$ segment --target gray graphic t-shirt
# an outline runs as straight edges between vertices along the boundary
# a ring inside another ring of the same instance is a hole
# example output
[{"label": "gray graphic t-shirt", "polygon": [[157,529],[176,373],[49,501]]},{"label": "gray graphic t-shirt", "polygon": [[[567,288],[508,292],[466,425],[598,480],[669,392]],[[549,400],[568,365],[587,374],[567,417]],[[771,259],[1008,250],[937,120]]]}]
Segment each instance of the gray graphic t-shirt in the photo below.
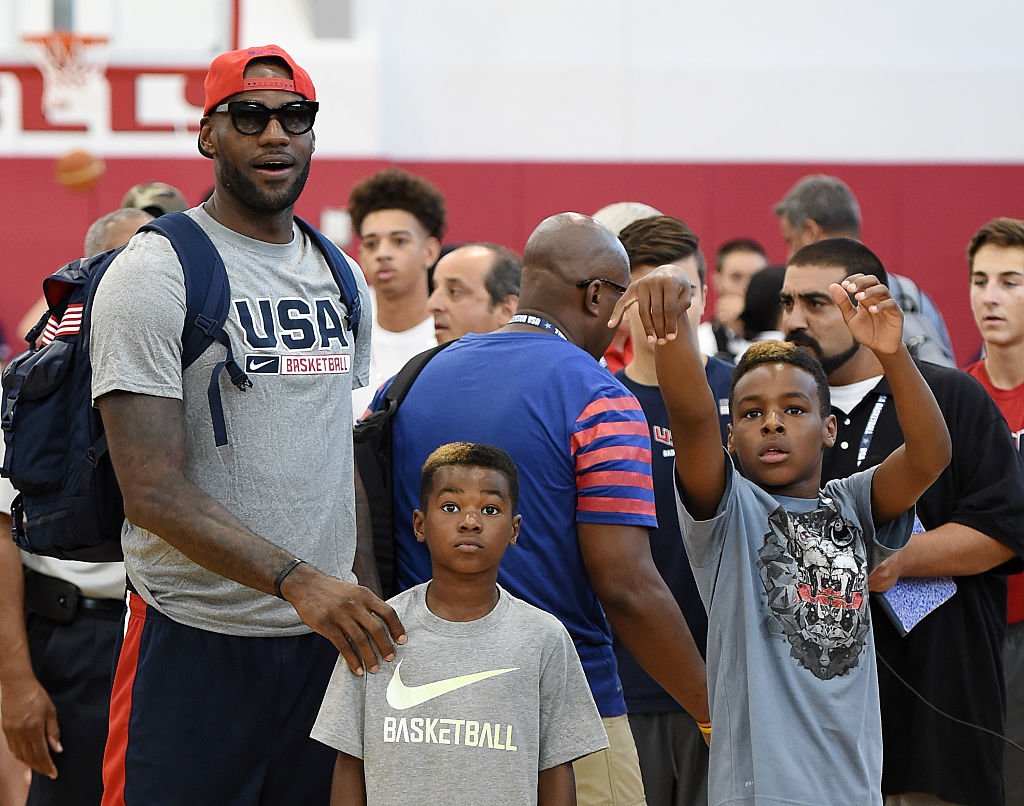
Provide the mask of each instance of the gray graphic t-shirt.
[{"label": "gray graphic t-shirt", "polygon": [[908,542],[913,521],[913,509],[875,531],[871,514],[871,481],[875,468],[827,484],[816,499],[775,498],[742,477],[728,461],[727,489],[714,519],[696,522],[678,502],[686,549],[709,617],[707,668],[713,727],[709,781],[709,804],[881,804],[881,729],[877,680],[867,584],[870,570]]},{"label": "gray graphic t-shirt", "polygon": [[[229,444],[216,447],[207,392],[213,367],[226,353],[216,342],[182,374],[181,338],[185,309],[183,271],[168,240],[156,233],[139,233],[112,264],[97,290],[92,318],[93,399],[115,390],[183,400],[185,423],[186,472],[189,479],[223,505],[251,530],[337,578],[350,579],[355,547],[351,390],[367,381],[370,326],[361,327],[357,341],[349,331],[340,292],[320,251],[296,228],[289,244],[273,244],[247,238],[215,222],[201,207],[187,211],[211,237],[227,268],[232,297],[226,328],[236,361],[245,369],[254,386],[241,392],[225,371],[219,381]],[[127,576],[146,602],[181,623],[217,632],[239,635],[291,635],[308,631],[289,604],[226,579],[195,564],[157,536],[126,522],[122,535]],[[367,312],[370,306],[361,270],[350,261]]]},{"label": "gray graphic t-shirt", "polygon": [[379,673],[357,677],[339,660],[311,736],[364,762],[368,804],[453,803],[519,806],[536,803],[538,772],[605,748],[608,739],[571,639],[559,620],[499,589],[499,602],[489,614],[473,622],[450,622],[435,616],[425,605],[426,582],[389,600],[408,630],[409,642],[397,650],[395,662],[382,664]]}]

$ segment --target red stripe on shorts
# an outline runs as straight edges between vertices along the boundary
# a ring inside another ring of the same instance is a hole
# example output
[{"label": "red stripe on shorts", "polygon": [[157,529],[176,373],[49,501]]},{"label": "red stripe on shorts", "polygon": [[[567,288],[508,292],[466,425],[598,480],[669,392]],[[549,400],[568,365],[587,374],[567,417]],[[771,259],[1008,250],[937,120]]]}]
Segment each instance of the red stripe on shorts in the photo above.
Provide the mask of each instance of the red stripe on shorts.
[{"label": "red stripe on shorts", "polygon": [[102,806],[124,806],[126,777],[125,764],[133,691],[147,606],[142,598],[133,593],[129,593],[129,613],[126,633],[120,652],[114,678],[110,702],[108,736],[104,754],[102,771],[103,787]]}]

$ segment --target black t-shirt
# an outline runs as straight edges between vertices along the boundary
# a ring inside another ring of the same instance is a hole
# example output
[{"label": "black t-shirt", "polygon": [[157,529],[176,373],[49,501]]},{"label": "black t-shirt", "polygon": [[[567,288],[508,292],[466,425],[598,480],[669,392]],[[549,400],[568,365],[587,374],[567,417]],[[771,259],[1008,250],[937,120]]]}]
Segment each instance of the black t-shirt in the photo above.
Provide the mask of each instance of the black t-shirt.
[{"label": "black t-shirt", "polygon": [[[949,715],[1003,733],[1005,704],[1002,652],[1006,621],[1006,573],[1020,569],[1024,548],[1024,466],[998,409],[978,383],[963,372],[927,363],[918,364],[945,418],[952,440],[952,463],[918,501],[917,514],[926,530],[951,522],[967,525],[1012,548],[1019,558],[981,575],[955,578],[959,591],[902,638],[872,596],[872,614],[877,648],[884,747],[883,792],[888,795],[923,791],[955,803],[985,806],[1002,803],[1003,745],[999,740],[938,715],[893,677],[887,663],[926,699]],[[822,483],[878,464],[903,442],[889,386],[885,377],[848,416],[834,409],[839,424],[835,447],[825,452]],[[873,416],[878,417],[870,440],[863,437]],[[857,467],[857,456],[864,442],[869,442],[863,462]],[[877,415],[874,408],[882,395],[886,398]]]},{"label": "black t-shirt", "polygon": [[[651,431],[652,468],[658,528],[650,530],[651,549],[655,564],[678,603],[702,656],[706,649],[708,620],[683,546],[677,514],[674,481],[674,449],[667,411],[658,387],[638,384],[620,371],[615,375],[640,402]],[[628,711],[634,713],[680,712],[684,710],[643,670],[616,637],[614,647]],[[724,444],[729,417],[728,408],[728,394],[733,368],[730,363],[711,357],[704,369],[718,407],[720,427]]]}]

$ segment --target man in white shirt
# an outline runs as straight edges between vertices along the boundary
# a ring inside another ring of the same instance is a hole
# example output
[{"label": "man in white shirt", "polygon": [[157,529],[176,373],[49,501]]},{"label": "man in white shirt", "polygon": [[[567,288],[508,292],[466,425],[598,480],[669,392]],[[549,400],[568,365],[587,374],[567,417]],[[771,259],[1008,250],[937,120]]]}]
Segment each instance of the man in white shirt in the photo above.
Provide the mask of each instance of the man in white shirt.
[{"label": "man in white shirt", "polygon": [[353,392],[353,412],[357,418],[362,415],[376,390],[383,382],[397,373],[409,358],[435,345],[434,320],[428,308],[429,289],[428,272],[438,259],[446,226],[446,213],[443,195],[425,179],[390,167],[373,175],[353,187],[347,204],[354,228],[361,241],[359,262],[374,294],[374,308],[369,385]]}]

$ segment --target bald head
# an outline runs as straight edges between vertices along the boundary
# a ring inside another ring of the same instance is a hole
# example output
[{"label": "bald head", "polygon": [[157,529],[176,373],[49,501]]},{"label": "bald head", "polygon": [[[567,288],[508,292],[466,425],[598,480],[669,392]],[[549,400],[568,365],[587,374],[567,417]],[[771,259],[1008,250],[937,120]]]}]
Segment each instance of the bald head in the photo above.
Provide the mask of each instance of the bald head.
[{"label": "bald head", "polygon": [[605,324],[621,292],[615,287],[628,285],[630,278],[629,262],[625,250],[614,233],[591,217],[575,213],[562,213],[544,219],[530,237],[524,252],[519,311],[528,310],[544,314],[558,322],[576,344],[597,357],[604,353],[613,333]]},{"label": "bald head", "polygon": [[629,278],[629,262],[624,248],[612,232],[593,218],[577,213],[568,212],[554,215],[541,222],[529,238],[524,251],[523,292],[521,296],[525,297],[532,275],[548,273],[567,284],[595,277],[605,277],[627,285]]},{"label": "bald head", "polygon": [[88,229],[84,244],[84,256],[89,257],[126,244],[141,226],[154,218],[151,214],[142,209],[128,208],[120,208],[97,219]]}]

